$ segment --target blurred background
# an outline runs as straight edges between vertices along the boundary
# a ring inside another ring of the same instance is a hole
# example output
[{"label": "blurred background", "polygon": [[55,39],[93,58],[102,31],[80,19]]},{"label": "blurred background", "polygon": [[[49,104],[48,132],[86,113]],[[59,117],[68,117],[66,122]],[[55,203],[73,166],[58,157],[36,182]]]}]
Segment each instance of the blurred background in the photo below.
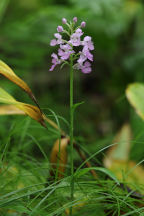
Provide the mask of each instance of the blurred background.
[{"label": "blurred background", "polygon": [[[90,35],[95,43],[93,70],[91,74],[85,75],[79,71],[75,73],[75,83],[74,92],[75,102],[85,101],[85,103],[79,107],[75,113],[75,136],[84,139],[90,145],[90,150],[94,151],[99,144],[103,146],[111,143],[114,135],[124,123],[130,122],[133,129],[133,139],[139,141],[143,142],[144,138],[143,131],[144,127],[143,123],[130,106],[125,96],[125,90],[128,84],[136,81],[140,82],[144,82],[144,5],[143,1],[137,0],[42,0],[0,0],[0,58],[8,64],[22,79],[28,83],[39,102],[42,108],[46,113],[50,112],[45,108],[50,108],[57,114],[69,120],[69,68],[65,66],[62,70],[58,67],[52,72],[48,71],[51,65],[51,53],[55,51],[49,44],[58,25],[61,25],[61,20],[64,16],[67,20],[71,20],[75,16],[79,17],[77,22],[86,21],[85,35]],[[27,96],[16,86],[1,76],[0,77],[0,85],[20,101],[31,102]],[[12,123],[9,119],[14,119],[14,117],[1,117],[1,127],[0,137],[5,136]],[[139,160],[143,157],[144,150],[140,149],[136,155],[132,154],[132,158]],[[65,125],[62,127],[67,130]],[[18,117],[20,120],[24,117]]]}]

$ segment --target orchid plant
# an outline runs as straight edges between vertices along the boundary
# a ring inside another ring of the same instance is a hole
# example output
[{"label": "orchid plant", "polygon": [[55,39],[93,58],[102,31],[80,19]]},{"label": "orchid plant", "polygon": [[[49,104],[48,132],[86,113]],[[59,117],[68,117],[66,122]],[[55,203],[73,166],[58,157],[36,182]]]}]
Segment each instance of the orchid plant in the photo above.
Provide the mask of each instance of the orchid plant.
[{"label": "orchid plant", "polygon": [[[77,21],[77,17],[73,17],[73,22],[68,23],[66,19],[64,18],[62,19],[62,23],[66,25],[69,29],[65,29],[61,26],[57,26],[57,31],[59,33],[54,33],[55,39],[51,40],[50,45],[53,46],[59,45],[57,46],[61,47],[58,49],[58,55],[54,53],[50,56],[52,56],[52,61],[53,65],[51,66],[50,71],[53,71],[55,67],[59,64],[68,63],[71,57],[72,56],[75,63],[73,65],[73,69],[77,69],[82,71],[84,73],[90,73],[91,71],[91,63],[89,63],[93,61],[93,56],[90,51],[94,50],[94,46],[90,36],[85,36],[82,41],[80,37],[84,34],[81,28],[84,28],[87,24],[83,21],[80,26],[76,27],[75,25]],[[66,34],[69,38],[68,40],[63,39],[62,34]],[[74,49],[75,47],[79,47],[81,51],[76,52]]]},{"label": "orchid plant", "polygon": [[[53,71],[56,66],[62,64],[63,67],[67,63],[70,67],[70,133],[69,131],[70,139],[70,145],[71,165],[71,201],[73,201],[74,191],[74,175],[73,154],[73,141],[74,119],[74,113],[73,92],[73,78],[74,70],[81,70],[83,74],[87,74],[92,71],[91,67],[91,63],[93,60],[93,54],[90,52],[95,49],[91,38],[90,36],[81,37],[85,34],[84,33],[82,29],[86,26],[86,22],[83,21],[79,26],[76,25],[77,21],[77,17],[74,17],[72,22],[68,22],[64,17],[62,20],[62,22],[65,27],[65,29],[62,25],[57,27],[57,33],[53,34],[55,38],[51,40],[50,45],[53,46],[59,46],[58,50],[58,54],[54,53],[53,52],[51,56],[52,58],[52,65],[49,71]],[[72,207],[70,210],[70,215],[72,215]]]}]

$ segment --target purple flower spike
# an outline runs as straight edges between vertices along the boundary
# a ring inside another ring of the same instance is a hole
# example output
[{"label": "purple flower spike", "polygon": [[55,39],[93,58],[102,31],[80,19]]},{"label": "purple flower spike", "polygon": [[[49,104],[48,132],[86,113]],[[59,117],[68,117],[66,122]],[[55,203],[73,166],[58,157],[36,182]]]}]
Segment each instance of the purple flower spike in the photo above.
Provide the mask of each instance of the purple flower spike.
[{"label": "purple flower spike", "polygon": [[62,23],[65,24],[67,23],[67,20],[64,18],[62,18]]},{"label": "purple flower spike", "polygon": [[74,17],[73,20],[74,23],[78,22],[77,21],[77,17]]},{"label": "purple flower spike", "polygon": [[[86,36],[82,39],[81,39],[84,33],[83,34],[82,28],[86,27],[86,22],[83,21],[79,27],[78,27],[74,25],[77,21],[77,17],[73,17],[73,22],[69,22],[64,18],[62,18],[62,22],[63,24],[67,24],[68,29],[63,29],[63,27],[58,25],[57,29],[58,33],[55,33],[54,36],[55,37],[50,43],[51,46],[55,46],[57,45],[59,46],[58,50],[58,54],[53,53],[52,56],[52,65],[49,71],[53,71],[56,66],[56,65],[64,63],[70,64],[70,58],[71,56],[74,62],[73,68],[76,69],[81,70],[83,74],[84,73],[86,74],[91,72],[91,63],[89,63],[93,61],[93,55],[90,51],[94,50],[94,47],[91,36]],[[59,33],[62,32],[66,34],[69,38],[67,41],[65,38],[63,39],[61,34]]]},{"label": "purple flower spike", "polygon": [[63,27],[62,26],[58,26],[57,29],[58,32],[63,32]]},{"label": "purple flower spike", "polygon": [[86,22],[82,21],[84,22],[81,22],[81,26],[83,29],[86,25]]}]

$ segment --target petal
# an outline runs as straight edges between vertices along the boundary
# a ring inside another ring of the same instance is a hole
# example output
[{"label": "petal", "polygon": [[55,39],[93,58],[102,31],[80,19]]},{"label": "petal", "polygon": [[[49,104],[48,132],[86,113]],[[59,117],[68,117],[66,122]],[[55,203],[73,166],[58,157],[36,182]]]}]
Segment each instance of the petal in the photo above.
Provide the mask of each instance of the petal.
[{"label": "petal", "polygon": [[76,33],[79,37],[83,35],[83,33],[81,29],[79,28],[75,31],[75,35]]},{"label": "petal", "polygon": [[91,41],[91,37],[89,36],[85,36],[84,39],[84,41],[89,42],[87,41]]},{"label": "petal", "polygon": [[56,39],[53,39],[52,41],[51,39],[50,46],[54,46],[58,44],[57,43]]},{"label": "petal", "polygon": [[61,49],[58,50],[58,55],[61,56],[65,55],[64,54],[64,51]]},{"label": "petal", "polygon": [[62,37],[59,33],[55,33],[54,35],[57,39],[61,39]]},{"label": "petal", "polygon": [[56,65],[57,64],[53,64],[49,70],[49,71],[53,71]]},{"label": "petal", "polygon": [[57,60],[58,58],[57,54],[53,53],[52,53],[51,57]]},{"label": "petal", "polygon": [[91,66],[90,62],[86,61],[84,64],[85,67],[91,67]]},{"label": "petal", "polygon": [[90,73],[91,71],[91,67],[83,67],[82,70],[82,72],[86,74],[86,73]]}]

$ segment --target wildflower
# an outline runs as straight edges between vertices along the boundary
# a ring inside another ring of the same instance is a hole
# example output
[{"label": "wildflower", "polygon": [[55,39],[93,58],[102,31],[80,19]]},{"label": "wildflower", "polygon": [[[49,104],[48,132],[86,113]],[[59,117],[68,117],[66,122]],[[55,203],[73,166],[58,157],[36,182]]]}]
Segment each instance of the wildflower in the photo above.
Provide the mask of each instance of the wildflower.
[{"label": "wildflower", "polygon": [[83,35],[83,33],[81,29],[79,28],[75,31],[76,33],[79,37]]},{"label": "wildflower", "polygon": [[67,44],[65,45],[60,45],[60,49],[58,51],[58,55],[62,58],[60,59],[65,60],[69,59],[70,55],[70,54],[74,53],[74,52],[71,47],[71,46]]},{"label": "wildflower", "polygon": [[93,56],[90,52],[87,46],[84,46],[83,51],[82,49],[82,54],[88,59],[91,61],[93,61]]},{"label": "wildflower", "polygon": [[77,17],[74,17],[73,20],[74,23],[78,22],[77,21]]},{"label": "wildflower", "polygon": [[[71,55],[72,56],[74,65],[73,64],[73,68],[80,70],[84,73],[90,73],[92,69],[91,68],[91,63],[89,63],[93,61],[93,55],[90,51],[94,50],[94,47],[91,36],[86,36],[82,39],[83,34],[84,34],[81,28],[84,28],[87,24],[83,21],[80,26],[81,27],[74,27],[73,23],[68,23],[66,19],[64,17],[62,20],[63,25],[67,23],[68,29],[64,30],[62,26],[58,26],[57,29],[58,33],[54,34],[55,39],[51,40],[50,45],[53,46],[59,45],[58,52],[58,54],[53,53],[52,56],[52,63],[53,63],[50,69],[51,72],[56,66],[56,65],[67,62],[69,65],[69,60]],[[64,40],[62,37],[61,32],[65,33],[69,36],[69,40]],[[77,21],[77,17],[73,17],[73,22],[76,23]],[[75,47],[77,47],[76,51]]]},{"label": "wildflower", "polygon": [[57,41],[58,40],[55,39],[51,40],[50,45],[51,46],[56,46],[57,45]]},{"label": "wildflower", "polygon": [[67,21],[64,17],[62,20],[63,25],[64,24],[68,23],[67,22]]},{"label": "wildflower", "polygon": [[92,40],[91,42],[91,37],[90,36],[86,36],[85,38],[84,36],[84,39],[82,43],[83,46],[87,47],[87,49],[92,50],[94,50],[94,46]]},{"label": "wildflower", "polygon": [[86,25],[86,22],[82,21],[84,22],[81,22],[81,26],[83,29]]},{"label": "wildflower", "polygon": [[58,26],[57,29],[58,32],[63,32],[63,27],[62,26]]},{"label": "wildflower", "polygon": [[81,42],[79,34],[75,33],[73,33],[70,38],[70,41],[69,42],[74,46],[80,46],[81,44]]},{"label": "wildflower", "polygon": [[69,42],[70,43],[74,46],[80,46],[81,44],[81,38],[80,38],[83,34],[82,30],[79,28],[71,35]]},{"label": "wildflower", "polygon": [[53,70],[57,64],[60,64],[61,62],[58,58],[58,56],[54,53],[51,55],[53,59],[52,60],[53,65],[51,66],[50,71],[54,71]]},{"label": "wildflower", "polygon": [[86,61],[82,67],[81,69],[83,73],[90,73],[92,69],[91,70],[91,66],[90,62]]},{"label": "wildflower", "polygon": [[63,42],[62,41],[62,37],[59,33],[55,33],[54,35],[57,40],[57,44],[62,44]]}]

